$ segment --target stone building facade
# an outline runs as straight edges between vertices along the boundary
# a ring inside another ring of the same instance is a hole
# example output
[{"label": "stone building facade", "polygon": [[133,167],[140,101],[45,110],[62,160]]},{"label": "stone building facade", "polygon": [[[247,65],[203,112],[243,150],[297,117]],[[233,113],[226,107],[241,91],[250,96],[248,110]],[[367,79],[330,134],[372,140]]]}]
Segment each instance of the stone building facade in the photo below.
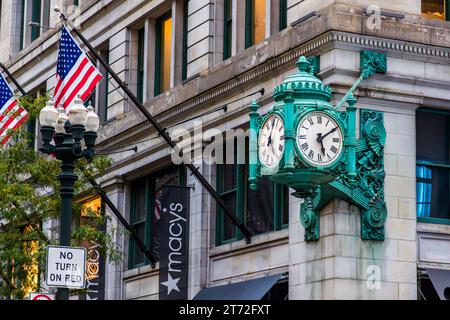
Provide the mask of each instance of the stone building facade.
[{"label": "stone building facade", "polygon": [[[278,291],[290,299],[418,299],[435,294],[427,274],[427,268],[450,270],[449,146],[450,128],[450,7],[447,0],[321,0],[257,0],[253,1],[223,0],[120,0],[40,1],[42,7],[34,8],[36,1],[1,1],[0,59],[29,93],[52,92],[56,67],[58,32],[54,29],[28,27],[29,20],[54,28],[61,23],[51,8],[58,4],[81,29],[83,34],[155,117],[169,128],[181,127],[191,130],[201,120],[204,132],[212,128],[225,132],[237,128],[247,129],[249,125],[249,103],[256,98],[263,114],[271,105],[273,88],[296,71],[295,62],[301,55],[321,57],[317,76],[333,90],[333,103],[337,103],[359,77],[360,50],[378,51],[387,55],[387,73],[376,75],[364,81],[355,92],[359,108],[383,111],[387,136],[385,151],[385,195],[388,211],[385,240],[381,242],[361,240],[359,210],[345,201],[333,200],[320,213],[320,241],[304,242],[304,230],[299,220],[301,201],[284,190],[280,201],[272,201],[269,210],[259,211],[249,207],[258,201],[258,196],[248,191],[240,167],[210,165],[203,161],[205,146],[211,137],[205,134],[203,143],[195,144],[191,151],[195,163],[212,185],[222,189],[224,199],[231,193],[239,215],[256,233],[249,245],[234,227],[225,221],[211,196],[188,171],[171,168],[170,152],[141,114],[110,77],[99,84],[92,99],[102,120],[96,149],[111,156],[113,164],[106,175],[98,178],[112,200],[132,225],[141,230],[148,245],[154,245],[151,224],[155,205],[149,193],[155,192],[159,183],[168,177],[191,186],[189,277],[188,298],[192,299],[203,288],[239,282],[282,273]],[[105,299],[159,299],[159,264],[153,269],[130,241],[126,233],[117,233],[116,243],[125,253],[121,264],[105,263]],[[120,224],[106,207],[110,219],[108,227],[122,229]],[[242,182],[226,189],[227,174]],[[143,218],[136,208],[141,203],[148,206]],[[210,112],[226,105],[227,109]],[[197,118],[175,126],[180,121]],[[257,92],[264,87],[264,96]],[[370,286],[370,277],[377,278]]]}]

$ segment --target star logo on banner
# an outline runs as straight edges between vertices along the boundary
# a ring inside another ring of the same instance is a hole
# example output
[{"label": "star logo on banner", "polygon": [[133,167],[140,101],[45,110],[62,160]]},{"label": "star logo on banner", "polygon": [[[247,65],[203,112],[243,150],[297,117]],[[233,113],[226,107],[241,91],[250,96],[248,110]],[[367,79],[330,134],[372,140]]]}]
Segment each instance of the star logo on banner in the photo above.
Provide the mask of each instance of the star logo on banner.
[{"label": "star logo on banner", "polygon": [[165,214],[167,212],[167,208],[164,208],[162,209]]},{"label": "star logo on banner", "polygon": [[170,294],[172,290],[177,290],[175,291],[180,292],[179,288],[178,288],[177,284],[180,279],[180,278],[173,279],[169,272],[168,276],[168,280],[165,282],[160,283],[168,288],[168,294],[166,295],[170,295]]}]

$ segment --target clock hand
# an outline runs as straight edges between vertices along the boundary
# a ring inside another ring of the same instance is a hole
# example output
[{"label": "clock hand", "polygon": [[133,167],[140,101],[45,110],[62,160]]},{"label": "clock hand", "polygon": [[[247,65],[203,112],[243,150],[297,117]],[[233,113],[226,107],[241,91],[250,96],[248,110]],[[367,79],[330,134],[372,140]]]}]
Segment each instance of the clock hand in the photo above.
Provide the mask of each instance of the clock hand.
[{"label": "clock hand", "polygon": [[273,133],[275,126],[275,121],[272,121],[272,127],[271,131],[269,135],[268,141],[268,145],[272,145],[272,139]]},{"label": "clock hand", "polygon": [[317,140],[319,142],[321,142],[325,137],[334,132],[337,130],[337,127],[335,127],[326,134],[324,135],[320,135]]},{"label": "clock hand", "polygon": [[321,133],[316,134],[318,135],[318,138],[315,140],[321,144],[321,150],[324,156],[325,154],[325,149],[323,145],[323,141],[322,140],[323,138]]}]

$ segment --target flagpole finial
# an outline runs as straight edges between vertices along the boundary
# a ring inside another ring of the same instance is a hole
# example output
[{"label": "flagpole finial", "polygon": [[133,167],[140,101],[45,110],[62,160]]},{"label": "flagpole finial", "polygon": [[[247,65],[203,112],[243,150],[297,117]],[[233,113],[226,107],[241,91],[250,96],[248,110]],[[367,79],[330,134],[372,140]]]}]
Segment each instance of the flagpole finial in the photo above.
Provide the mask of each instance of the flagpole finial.
[{"label": "flagpole finial", "polygon": [[59,13],[60,11],[61,13],[59,6],[55,6],[54,9],[54,11]]}]

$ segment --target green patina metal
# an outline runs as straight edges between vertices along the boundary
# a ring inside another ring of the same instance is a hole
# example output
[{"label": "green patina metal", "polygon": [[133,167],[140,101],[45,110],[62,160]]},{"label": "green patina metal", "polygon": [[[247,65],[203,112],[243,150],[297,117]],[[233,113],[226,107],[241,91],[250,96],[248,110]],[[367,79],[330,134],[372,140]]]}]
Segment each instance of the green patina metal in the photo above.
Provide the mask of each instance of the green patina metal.
[{"label": "green patina metal", "polygon": [[[250,107],[250,166],[249,177],[250,187],[255,190],[259,176],[268,176],[274,182],[286,185],[295,190],[294,196],[304,199],[300,212],[300,220],[305,229],[305,241],[318,240],[320,233],[320,219],[319,212],[331,199],[338,198],[348,201],[361,208],[361,237],[367,240],[384,240],[384,228],[387,212],[384,196],[384,164],[383,153],[386,137],[386,133],[383,123],[383,112],[360,109],[360,138],[356,139],[356,101],[353,92],[362,81],[376,73],[386,73],[386,55],[365,51],[361,54],[361,75],[340,102],[334,107],[330,102],[332,95],[331,88],[314,75],[319,71],[319,57],[300,57],[296,64],[299,72],[290,76],[274,89],[273,95],[275,102],[266,115],[259,116],[257,102],[253,101]],[[300,122],[314,111],[325,114],[336,123],[343,136],[343,148],[339,155],[332,162],[322,165],[312,165],[301,151],[297,142],[297,128]],[[258,142],[259,130],[266,119],[275,114],[280,116],[284,123],[284,146],[282,158],[275,167],[267,167],[261,163],[258,154]],[[344,104],[348,104],[346,110],[339,111]]]}]

